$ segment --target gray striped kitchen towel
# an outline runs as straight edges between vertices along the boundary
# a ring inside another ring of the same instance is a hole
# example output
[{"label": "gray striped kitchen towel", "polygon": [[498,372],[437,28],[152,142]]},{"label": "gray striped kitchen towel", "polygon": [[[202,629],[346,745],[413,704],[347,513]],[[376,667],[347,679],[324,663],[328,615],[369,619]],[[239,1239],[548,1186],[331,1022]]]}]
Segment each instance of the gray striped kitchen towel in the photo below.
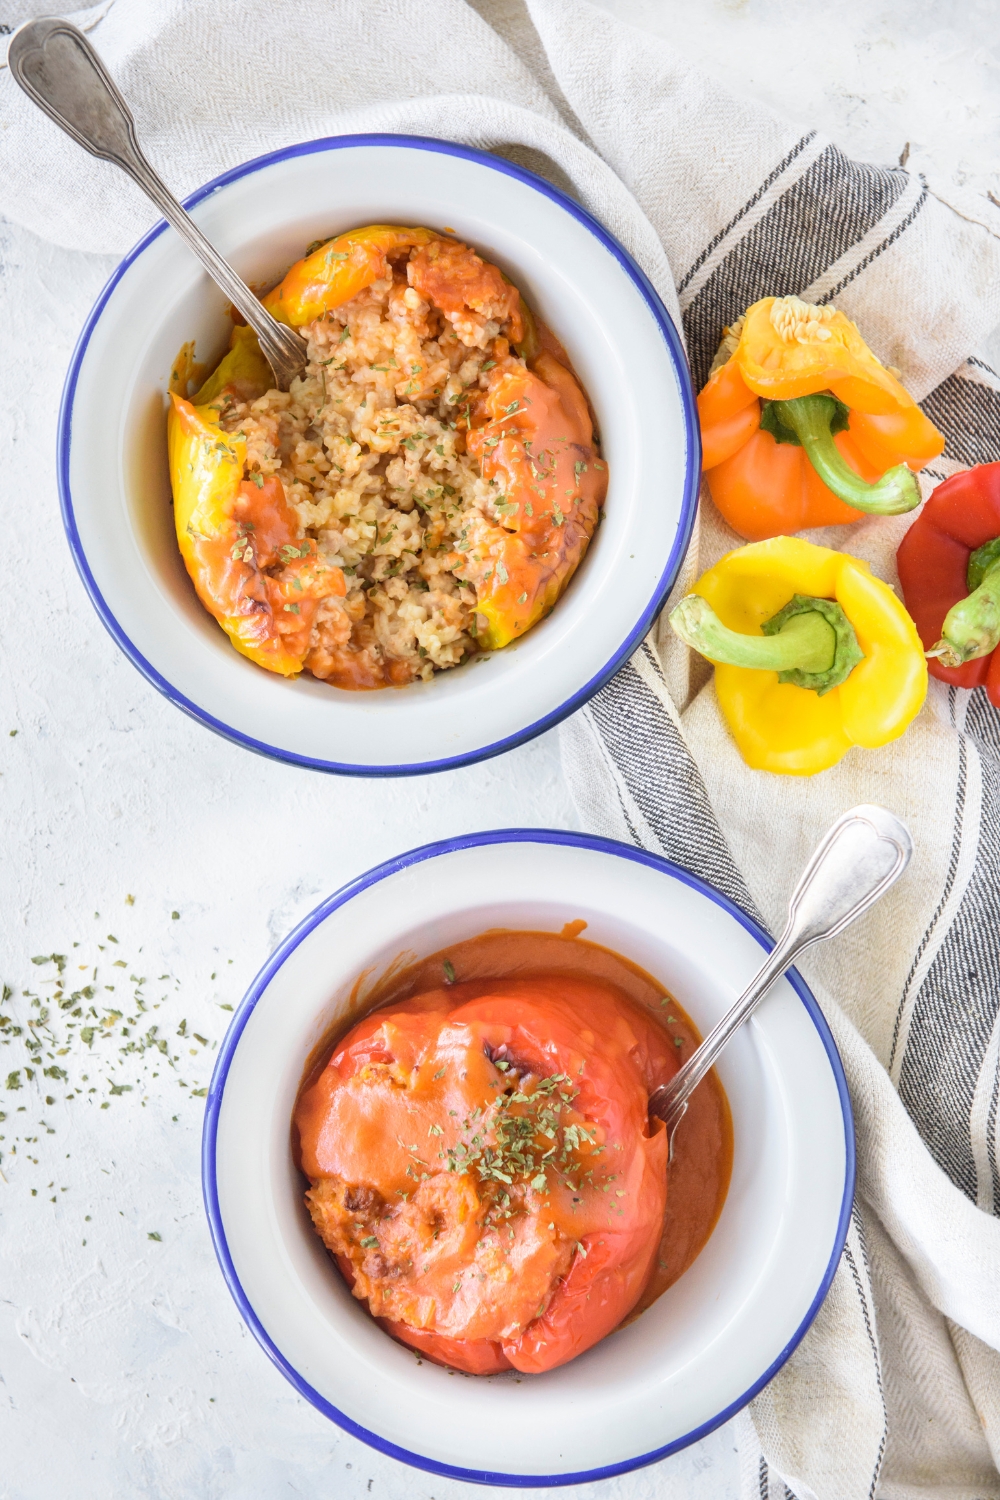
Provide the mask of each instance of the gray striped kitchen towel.
[{"label": "gray striped kitchen towel", "polygon": [[[561,730],[565,770],[586,826],[664,854],[695,870],[776,931],[794,874],[833,817],[857,802],[878,801],[905,817],[919,844],[912,875],[868,922],[800,965],[831,1021],[847,1070],[858,1130],[858,1194],[849,1235],[831,1293],[803,1345],[738,1422],[744,1495],[762,1500],[948,1497],[977,1500],[1000,1495],[1000,1182],[997,1158],[997,1100],[1000,1039],[1000,716],[984,696],[932,683],[928,706],[904,740],[882,751],[854,752],[836,769],[806,782],[747,770],[720,718],[708,672],[673,637],[663,618],[626,668]],[[690,96],[706,86],[668,52],[591,14],[596,45],[614,58],[611,77],[597,82],[583,59],[555,76],[596,147],[648,208],[648,183],[668,211],[653,217],[672,266],[695,385],[703,385],[723,327],[760,296],[793,294],[841,308],[856,320],[883,361],[894,364],[948,440],[944,454],[922,478],[926,490],[961,467],[1000,459],[1000,379],[975,349],[999,321],[1000,213],[905,170],[850,161],[831,142],[716,94],[710,141]],[[813,539],[864,556],[879,576],[898,586],[894,553],[911,515],[808,533]],[[700,528],[678,592],[739,541],[703,492]],[[533,6],[551,61],[571,37],[565,5]]]},{"label": "gray striped kitchen towel", "polygon": [[[801,965],[831,1022],[851,1085],[859,1144],[858,1197],[841,1265],[814,1326],[787,1365],[738,1420],[745,1500],[1000,1500],[1000,1182],[997,1177],[997,1068],[1000,1045],[1000,718],[982,697],[933,685],[927,707],[902,740],[877,752],[853,751],[840,766],[806,782],[747,771],[718,715],[708,672],[660,625],[616,678],[561,730],[566,773],[587,827],[664,853],[704,876],[775,929],[790,880],[832,818],[857,801],[883,802],[908,821],[919,851],[904,882],[860,926]],[[1000,458],[1000,382],[979,349],[1000,318],[1000,214],[986,199],[898,167],[853,163],[825,139],[728,95],[654,39],[581,0],[435,0],[432,28],[422,0],[301,0],[277,10],[268,0],[106,0],[80,16],[131,102],[151,158],[181,193],[257,153],[319,135],[382,129],[457,138],[528,165],[578,196],[637,256],[685,333],[696,385],[704,381],[722,327],[762,294],[792,294],[837,304],[856,320],[879,356],[895,366],[949,441],[929,481],[974,462]],[[125,250],[153,221],[149,206],[113,169],[74,150],[0,72],[0,212],[54,241],[86,250]],[[894,554],[908,516],[815,534],[868,559],[878,575],[894,583]],[[706,501],[679,590],[738,541]],[[47,7],[39,0],[0,0],[0,21],[10,24]]]}]

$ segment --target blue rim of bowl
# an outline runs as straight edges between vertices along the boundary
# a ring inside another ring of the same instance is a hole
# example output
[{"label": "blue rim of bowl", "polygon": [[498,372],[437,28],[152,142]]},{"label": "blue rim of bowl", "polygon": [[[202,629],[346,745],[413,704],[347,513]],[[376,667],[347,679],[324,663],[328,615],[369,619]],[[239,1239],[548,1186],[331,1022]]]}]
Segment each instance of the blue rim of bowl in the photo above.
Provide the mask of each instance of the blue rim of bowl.
[{"label": "blue rim of bowl", "polygon": [[557,203],[591,232],[618,261],[641,294],[664,338],[679,383],[687,447],[687,463],[678,529],[665,568],[653,596],[634,627],[603,668],[571,697],[530,725],[490,745],[454,756],[420,763],[395,765],[341,763],[302,755],[252,738],[220,721],[170,684],[135,646],[119,624],[91,572],[77,528],[70,484],[70,455],[74,398],[82,364],[95,328],[117,284],[143,252],[169,226],[161,219],[124,258],[101,292],[80,334],[66,377],[59,415],[57,446],[58,481],[62,519],[76,568],[102,623],[129,660],[156,689],[195,720],[230,741],[269,758],[334,774],[369,776],[399,776],[425,774],[472,764],[506,752],[551,728],[584,704],[609,680],[637,646],[662,607],[676,579],[691,536],[697,505],[701,463],[700,433],[692,384],[683,347],[675,326],[651,282],[626,249],[593,216],[562,192],[535,174],[489,154],[452,142],[408,135],[360,134],[323,138],[287,147],[255,158],[213,179],[182,201],[189,210],[227,184],[285,159],[338,149],[392,145],[464,158],[516,179]]},{"label": "blue rim of bowl", "polygon": [[284,1357],[259,1320],[239,1280],[228,1247],[219,1203],[216,1162],[219,1116],[230,1067],[251,1013],[277,972],[302,941],[333,912],[370,887],[412,865],[465,849],[503,843],[542,843],[582,848],[630,860],[668,875],[704,895],[729,914],[769,952],[775,944],[763,928],[723,893],[675,862],[608,838],[569,831],[529,828],[494,830],[465,835],[423,845],[378,865],[341,888],[319,905],[290,933],[258,973],[236,1011],[219,1052],[207,1098],[202,1141],[202,1176],[203,1196],[214,1248],[225,1280],[243,1318],[270,1359],[303,1397],[341,1428],[381,1452],[421,1470],[457,1480],[519,1488],[565,1486],[614,1477],[656,1463],[711,1433],[735,1415],[770,1381],[793,1352],[816,1317],[833,1280],[848,1231],[854,1196],[856,1162],[853,1117],[845,1074],[837,1047],[819,1004],[794,967],[785,974],[809,1014],[827,1054],[841,1106],[845,1144],[845,1182],[833,1248],[820,1285],[799,1327],[772,1363],[742,1395],[706,1422],[665,1446],[622,1462],[592,1470],[553,1475],[525,1475],[461,1468],[408,1451],[356,1423],[320,1395]]}]

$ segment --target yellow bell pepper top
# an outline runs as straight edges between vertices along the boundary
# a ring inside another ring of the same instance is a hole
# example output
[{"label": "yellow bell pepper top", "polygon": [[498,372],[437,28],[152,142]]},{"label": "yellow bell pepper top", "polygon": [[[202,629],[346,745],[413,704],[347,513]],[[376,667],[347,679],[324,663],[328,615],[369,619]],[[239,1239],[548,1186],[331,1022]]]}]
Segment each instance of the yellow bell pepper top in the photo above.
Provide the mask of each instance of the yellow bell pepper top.
[{"label": "yellow bell pepper top", "polygon": [[742,634],[762,636],[762,627],[797,594],[837,601],[852,626],[864,657],[841,685],[823,694],[779,680],[777,672],[716,663],[716,697],[743,758],[752,768],[793,775],[810,775],[836,764],[853,744],[874,749],[900,736],[921,708],[927,692],[927,666],[915,625],[891,589],[872,575],[866,562],[798,538],[778,537],[732,551],[700,578],[693,591],[709,602],[722,624]]},{"label": "yellow bell pepper top", "polygon": [[291,267],[281,282],[264,297],[264,305],[278,321],[296,327],[305,325],[347,302],[386,274],[388,256],[393,252],[425,245],[443,237],[426,228],[372,225],[350,231],[325,242]]},{"label": "yellow bell pepper top", "polygon": [[790,400],[828,390],[853,410],[882,416],[916,406],[914,401],[896,377],[874,356],[850,318],[831,307],[810,305],[795,297],[767,297],[752,305],[745,313],[734,357],[745,384],[756,395],[774,400]]},{"label": "yellow bell pepper top", "polygon": [[277,477],[245,476],[246,440],[224,431],[219,424],[215,406],[196,406],[172,391],[168,422],[168,456],[179,550],[202,603],[224,629],[236,650],[264,668],[288,677],[301,671],[309,645],[312,622],[319,599],[346,594],[343,572],[322,559],[314,542],[306,539]]}]

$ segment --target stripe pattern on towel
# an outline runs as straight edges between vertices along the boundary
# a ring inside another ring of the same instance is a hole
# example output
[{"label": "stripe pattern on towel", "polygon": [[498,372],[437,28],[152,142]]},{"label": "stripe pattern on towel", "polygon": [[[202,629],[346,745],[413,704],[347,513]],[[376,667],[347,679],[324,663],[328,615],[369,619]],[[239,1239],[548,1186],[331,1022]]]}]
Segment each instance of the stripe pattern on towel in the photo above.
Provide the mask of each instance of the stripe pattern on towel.
[{"label": "stripe pattern on towel", "polygon": [[[1000,967],[1000,720],[981,691],[969,697],[961,754],[978,791],[974,817],[958,797],[956,829],[964,823],[963,881],[942,902],[915,962],[908,994],[901,998],[892,1072],[903,1100],[928,1148],[956,1185],[988,1211],[1000,1211],[997,1147]],[[696,389],[704,382],[724,326],[762,295],[814,294],[835,276],[826,297],[866,274],[883,251],[900,242],[917,225],[928,194],[921,181],[905,170],[852,162],[837,149],[808,134],[795,143],[681,277],[681,304]],[[684,862],[752,913],[747,888],[712,813],[701,776],[679,729],[662,705],[666,694],[655,652],[648,643],[584,711],[615,781],[629,839]],[[928,395],[922,407],[947,437],[938,479],[967,464],[1000,459],[1000,380],[985,361],[973,359]],[[952,1024],[959,1013],[968,1021],[959,1029]]]},{"label": "stripe pattern on towel", "polygon": [[953,711],[967,757],[977,760],[981,785],[978,820],[965,818],[961,794],[955,817],[963,838],[974,841],[968,882],[957,911],[915,998],[898,1079],[899,1094],[931,1153],[955,1184],[989,1213],[1000,1209],[1000,1181],[997,1174],[997,1099],[1000,1022],[1000,718],[981,690],[967,695],[951,689]]},{"label": "stripe pattern on towel", "polygon": [[[704,384],[724,327],[734,321],[750,304],[768,295],[798,295],[869,236],[907,189],[912,176],[902,168],[882,168],[852,161],[831,143],[822,150],[802,176],[788,186],[785,179],[799,157],[790,152],[782,172],[767,178],[768,186],[751,197],[748,205],[762,201],[770,206],[748,231],[739,215],[707,261],[710,273],[692,298],[682,297],[684,328],[696,389]],[[704,269],[700,257],[681,283],[689,291],[695,275]]]}]

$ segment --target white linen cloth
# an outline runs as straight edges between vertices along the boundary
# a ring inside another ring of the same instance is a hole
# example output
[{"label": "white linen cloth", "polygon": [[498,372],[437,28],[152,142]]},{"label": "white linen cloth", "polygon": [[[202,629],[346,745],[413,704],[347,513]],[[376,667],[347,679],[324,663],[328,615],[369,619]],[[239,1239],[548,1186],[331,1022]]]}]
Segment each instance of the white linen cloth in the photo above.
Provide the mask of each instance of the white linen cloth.
[{"label": "white linen cloth", "polygon": [[[776,929],[790,880],[832,817],[858,801],[880,801],[906,819],[918,845],[912,872],[863,925],[800,966],[824,1007],[846,1063],[859,1139],[858,1199],[833,1289],[800,1348],[740,1419],[744,1497],[765,1500],[1000,1500],[1000,1180],[997,1157],[997,1071],[1000,1052],[1000,718],[982,697],[933,685],[928,707],[901,742],[877,752],[854,752],[837,768],[807,782],[750,772],[739,759],[718,713],[709,676],[660,624],[617,678],[563,728],[564,765],[588,827],[665,853],[705,876]],[[703,382],[723,324],[769,292],[833,301],[856,319],[882,361],[894,364],[949,440],[929,482],[970,463],[1000,459],[1000,381],[974,351],[1000,318],[1000,213],[984,198],[904,171],[850,162],[828,141],[725,94],[659,42],[579,0],[372,0],[304,0],[282,8],[252,0],[112,0],[77,14],[131,104],[149,157],[180,195],[250,156],[314,136],[376,130],[449,137],[512,157],[568,189],[618,236],[641,262],[685,334],[697,386]],[[0,71],[0,213],[74,249],[125,251],[156,215],[114,168],[84,155],[33,108]],[[879,575],[894,583],[894,550],[910,519],[903,516],[816,535],[866,557]],[[679,589],[737,541],[707,501]],[[30,4],[2,17],[12,24],[33,11]]]}]

